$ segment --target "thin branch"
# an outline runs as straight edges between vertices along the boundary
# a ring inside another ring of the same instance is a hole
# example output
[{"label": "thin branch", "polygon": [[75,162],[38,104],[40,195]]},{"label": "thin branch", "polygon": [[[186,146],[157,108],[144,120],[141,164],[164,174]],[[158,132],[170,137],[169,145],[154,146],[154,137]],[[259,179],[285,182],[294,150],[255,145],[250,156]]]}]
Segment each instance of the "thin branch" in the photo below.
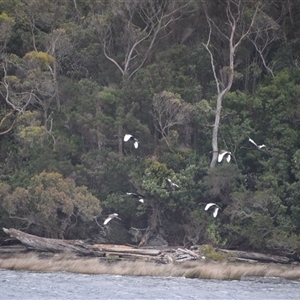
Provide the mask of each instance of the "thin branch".
[{"label": "thin branch", "polygon": [[[181,14],[175,18],[174,15],[182,9],[190,4],[190,0],[177,8],[172,8],[171,12],[164,14],[162,12],[162,7],[157,8],[150,2],[146,9],[141,1],[136,7],[131,7],[130,3],[124,2],[123,3],[126,9],[127,17],[122,14],[123,21],[126,22],[125,31],[128,35],[127,45],[124,57],[124,66],[122,67],[108,52],[109,46],[107,42],[111,35],[111,30],[109,26],[106,27],[106,31],[102,36],[102,41],[104,50],[104,54],[107,59],[117,66],[123,76],[127,74],[129,79],[130,78],[141,69],[148,57],[156,41],[158,34],[172,22],[180,18]],[[140,62],[134,62],[137,58],[141,56],[137,49],[139,45],[150,38],[152,37],[145,53],[143,53]],[[145,25],[142,29],[132,23],[134,12],[138,13],[141,19],[144,21]]]},{"label": "thin branch", "polygon": [[103,48],[104,50],[104,54],[106,58],[110,61],[116,66],[117,66],[117,68],[121,71],[122,75],[124,75],[124,71],[118,63],[112,58],[107,54],[106,50],[106,46],[105,43]]},{"label": "thin branch", "polygon": [[217,88],[217,91],[219,95],[220,93],[220,83],[216,73],[216,69],[215,67],[213,54],[209,48],[211,36],[212,31],[210,23],[209,24],[209,32],[208,39],[206,44],[202,43],[208,52],[210,56],[210,60],[213,73]]},{"label": "thin branch", "polygon": [[[11,131],[13,127],[16,122],[16,118],[12,123],[11,125],[7,130],[0,132],[0,135],[3,135]],[[11,112],[4,116],[4,119],[3,117],[0,123],[0,128],[8,116],[12,115],[14,112],[15,111],[11,111]]]}]

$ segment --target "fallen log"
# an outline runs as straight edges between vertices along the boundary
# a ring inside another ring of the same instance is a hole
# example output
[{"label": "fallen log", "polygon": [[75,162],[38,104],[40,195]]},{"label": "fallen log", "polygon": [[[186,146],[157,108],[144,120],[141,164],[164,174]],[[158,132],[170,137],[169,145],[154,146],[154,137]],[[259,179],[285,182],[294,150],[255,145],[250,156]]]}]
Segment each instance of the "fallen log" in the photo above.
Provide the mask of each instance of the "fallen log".
[{"label": "fallen log", "polygon": [[5,253],[7,254],[12,253],[16,254],[14,253],[25,253],[29,250],[23,245],[13,245],[11,246],[1,246],[0,248],[0,252],[1,254]]},{"label": "fallen log", "polygon": [[258,253],[256,252],[251,252],[241,251],[222,249],[217,249],[218,251],[229,254],[233,257],[241,259],[245,259],[258,261],[263,262],[285,263],[288,263],[292,260],[288,258],[289,257],[275,255]]},{"label": "fallen log", "polygon": [[[25,233],[15,229],[9,229],[3,228],[3,231],[21,242],[23,246],[26,246],[26,249],[48,252],[62,252],[73,253],[81,255],[102,257],[117,256],[121,258],[131,258],[150,260],[168,263],[190,260],[205,259],[204,257],[193,251],[183,248],[179,248],[175,249],[170,247],[158,249],[148,248],[137,248],[133,246],[121,245],[97,244],[91,245],[81,240],[65,240],[44,238]],[[241,251],[222,249],[216,249],[216,250],[227,254],[236,260],[254,262],[253,261],[283,263],[290,263],[291,261],[288,257],[275,255],[252,252]],[[2,251],[6,253],[10,250],[6,248]],[[19,247],[16,251],[22,251]],[[13,253],[14,252],[13,248],[11,248]]]},{"label": "fallen log", "polygon": [[16,238],[24,245],[28,248],[40,251],[57,252],[71,252],[83,255],[89,255],[104,256],[103,252],[99,251],[99,249],[94,249],[89,245],[80,240],[65,240],[45,238],[40,237],[25,233],[21,231],[14,229],[10,228],[10,229],[3,228],[3,231],[11,236]]},{"label": "fallen log", "polygon": [[162,253],[161,252],[160,250],[152,249],[143,249],[139,248],[139,249],[127,247],[126,248],[118,245],[108,247],[103,244],[94,244],[92,247],[92,248],[102,250],[100,251],[109,252],[114,252],[126,254],[126,253],[131,254],[155,256],[156,256]]},{"label": "fallen log", "polygon": [[177,251],[187,254],[195,258],[199,258],[199,255],[192,251],[187,249],[178,248]]},{"label": "fallen log", "polygon": [[[105,258],[106,258],[110,259],[114,257],[118,257],[120,259],[126,259],[132,261],[141,260],[147,262],[165,263],[165,261],[164,257],[160,255],[158,256],[145,255],[137,254],[126,253],[118,252],[105,252]],[[102,257],[101,259],[103,259]]]},{"label": "fallen log", "polygon": [[186,255],[181,255],[182,256],[179,256],[176,258],[176,262],[182,262],[187,261],[196,260],[196,258]]}]

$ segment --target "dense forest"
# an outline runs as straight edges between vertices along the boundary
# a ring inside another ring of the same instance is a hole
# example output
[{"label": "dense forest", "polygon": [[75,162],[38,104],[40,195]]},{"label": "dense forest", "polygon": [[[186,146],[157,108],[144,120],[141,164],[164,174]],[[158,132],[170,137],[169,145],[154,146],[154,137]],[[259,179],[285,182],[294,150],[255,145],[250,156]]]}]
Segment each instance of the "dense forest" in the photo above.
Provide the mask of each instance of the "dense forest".
[{"label": "dense forest", "polygon": [[[171,245],[209,244],[230,249],[250,250],[289,255],[300,255],[300,93],[300,0],[294,0],[47,0],[0,0],[1,86],[0,91],[0,226],[16,228],[39,236],[69,239],[101,239],[115,231],[113,242],[140,241],[140,237],[147,232],[161,236]],[[205,204],[215,202],[220,208],[217,217],[212,216],[213,207],[205,211]],[[103,222],[110,213],[118,213],[121,220],[115,219],[104,227]],[[143,204],[127,193],[136,193],[143,196]],[[124,140],[124,134],[132,134],[138,142]],[[217,159],[224,149],[228,151],[221,162]],[[179,187],[169,185],[168,178]]]}]

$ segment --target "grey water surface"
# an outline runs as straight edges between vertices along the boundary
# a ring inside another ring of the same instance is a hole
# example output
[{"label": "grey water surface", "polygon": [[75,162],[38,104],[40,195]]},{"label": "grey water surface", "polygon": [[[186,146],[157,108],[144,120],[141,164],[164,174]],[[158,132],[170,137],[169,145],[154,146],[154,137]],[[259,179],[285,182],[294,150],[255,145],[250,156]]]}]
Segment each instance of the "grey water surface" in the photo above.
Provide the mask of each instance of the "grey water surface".
[{"label": "grey water surface", "polygon": [[269,278],[253,277],[245,278],[240,281],[235,280],[231,281],[210,280],[196,279],[188,279],[181,277],[152,277],[146,276],[140,277],[128,276],[75,274],[64,272],[39,272],[17,271],[0,269],[0,300],[13,299],[97,299],[167,299],[244,299],[250,300],[257,299],[261,300],[268,299],[272,300],[279,299],[300,299],[300,283],[297,281],[291,281],[279,278]]}]

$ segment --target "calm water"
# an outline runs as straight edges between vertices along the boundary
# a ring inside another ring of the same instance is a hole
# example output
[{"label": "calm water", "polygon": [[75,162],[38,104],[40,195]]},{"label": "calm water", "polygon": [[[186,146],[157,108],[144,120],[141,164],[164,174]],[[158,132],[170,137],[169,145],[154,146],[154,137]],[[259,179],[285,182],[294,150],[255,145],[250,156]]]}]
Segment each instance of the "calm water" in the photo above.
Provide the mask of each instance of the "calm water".
[{"label": "calm water", "polygon": [[146,299],[237,299],[257,299],[261,300],[268,299],[272,300],[277,299],[300,299],[300,283],[295,281],[289,281],[277,278],[250,278],[239,281],[229,281],[207,280],[191,279],[168,277],[140,277],[105,275],[95,275],[75,274],[63,272],[46,273],[42,273],[22,271],[13,271],[0,269],[0,300],[13,299],[96,299],[137,299],[141,300]]}]

